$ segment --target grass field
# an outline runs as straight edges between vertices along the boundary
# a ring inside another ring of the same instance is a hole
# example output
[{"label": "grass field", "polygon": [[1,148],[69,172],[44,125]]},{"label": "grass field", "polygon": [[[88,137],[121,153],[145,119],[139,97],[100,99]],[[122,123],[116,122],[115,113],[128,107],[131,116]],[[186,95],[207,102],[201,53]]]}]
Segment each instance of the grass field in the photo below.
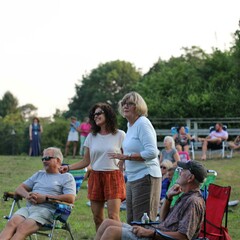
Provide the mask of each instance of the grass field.
[{"label": "grass field", "polygon": [[[38,170],[42,168],[42,164],[40,157],[34,158],[23,156],[0,156],[0,196],[2,196],[4,191],[13,191],[19,184]],[[91,209],[85,204],[88,200],[86,196],[87,194],[87,186],[84,182],[79,193],[72,213],[69,219],[75,240],[88,239],[93,239],[95,235],[94,222],[93,224]],[[230,185],[232,187],[232,191],[230,200],[240,199],[240,156],[237,153],[233,159],[215,159],[204,162],[205,166],[209,169],[213,169],[217,171],[218,175],[215,183],[224,186]],[[228,226],[230,234],[233,240],[237,240],[240,239],[240,233],[239,229],[240,223],[240,206],[239,206],[229,208],[229,213]],[[0,201],[0,215],[3,216],[9,214],[10,202]],[[70,239],[68,235],[63,231],[58,231],[55,236],[55,239]],[[6,224],[6,220],[1,217],[0,220],[0,232]],[[122,221],[125,221],[126,215],[125,211],[121,211],[121,217]],[[78,161],[69,158],[66,162],[71,163]],[[38,237],[39,240],[44,239],[43,237]]]}]

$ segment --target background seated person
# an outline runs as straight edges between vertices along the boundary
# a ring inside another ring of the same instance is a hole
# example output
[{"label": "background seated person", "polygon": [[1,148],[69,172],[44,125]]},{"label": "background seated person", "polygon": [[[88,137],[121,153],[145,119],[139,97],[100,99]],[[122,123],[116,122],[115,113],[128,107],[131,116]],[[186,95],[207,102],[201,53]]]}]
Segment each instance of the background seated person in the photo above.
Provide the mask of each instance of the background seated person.
[{"label": "background seated person", "polygon": [[232,141],[228,142],[228,147],[231,149],[235,150],[236,149],[240,149],[240,136],[237,136],[234,141]]},{"label": "background seated person", "polygon": [[175,141],[176,148],[180,147],[182,150],[183,151],[189,152],[189,146],[190,142],[193,138],[189,134],[185,132],[185,126],[181,126],[177,128],[177,132],[173,137],[173,138]]},{"label": "background seated person", "polygon": [[[95,240],[133,240],[142,239],[146,240],[155,239],[162,239],[159,237],[154,238],[156,233],[154,228],[161,230],[163,233],[180,240],[193,239],[197,237],[200,231],[204,216],[205,208],[205,203],[200,192],[200,186],[206,177],[207,175],[207,171],[203,166],[203,165],[196,161],[190,161],[186,163],[178,162],[178,166],[181,167],[179,179],[178,179],[176,184],[168,191],[166,200],[163,205],[161,210],[160,217],[161,221],[159,225],[154,225],[154,227],[145,228],[140,226],[133,226],[108,219],[103,222],[97,232]],[[182,192],[184,193],[177,201],[174,207],[170,208],[172,197]]]},{"label": "background seated person", "polygon": [[221,147],[222,142],[228,139],[228,135],[227,131],[223,130],[223,125],[220,123],[216,123],[215,128],[215,130],[211,132],[210,133],[206,138],[198,138],[198,142],[199,141],[203,142],[202,147],[202,154],[201,158],[202,160],[206,160],[206,153],[208,148],[216,148]]},{"label": "background seated person", "polygon": [[72,175],[68,173],[62,174],[58,172],[63,160],[63,156],[60,149],[51,147],[44,150],[42,159],[44,168],[46,170],[41,170],[36,173],[17,187],[15,193],[21,196],[27,200],[27,207],[20,208],[7,223],[0,235],[0,240],[12,239],[19,240],[24,240],[26,237],[39,230],[42,225],[47,224],[51,224],[53,221],[53,214],[56,208],[52,203],[48,203],[48,198],[53,198],[57,200],[66,202],[71,204],[74,203],[76,191],[76,186],[75,181]]},{"label": "background seated person", "polygon": [[173,163],[173,167],[176,167],[177,165],[177,161],[181,160],[180,159],[179,155],[175,147],[175,143],[173,137],[170,136],[166,136],[164,139],[164,148],[161,152],[160,157],[160,164],[165,160],[169,160]]},{"label": "background seated person", "polygon": [[[162,174],[162,180],[161,189],[160,202],[159,211],[165,199],[167,191],[171,182],[172,176],[173,178],[174,171],[172,162],[168,160],[166,160],[162,162],[160,166]],[[171,171],[169,174],[169,169],[173,169],[173,173],[171,175]],[[170,178],[169,176],[170,174]]]},{"label": "background seated person", "polygon": [[166,193],[170,184],[170,180],[171,181],[168,176],[168,170],[174,167],[173,166],[173,165],[171,161],[167,160],[166,160],[162,162],[160,166],[162,174],[162,184],[160,200],[164,199],[166,197]]}]

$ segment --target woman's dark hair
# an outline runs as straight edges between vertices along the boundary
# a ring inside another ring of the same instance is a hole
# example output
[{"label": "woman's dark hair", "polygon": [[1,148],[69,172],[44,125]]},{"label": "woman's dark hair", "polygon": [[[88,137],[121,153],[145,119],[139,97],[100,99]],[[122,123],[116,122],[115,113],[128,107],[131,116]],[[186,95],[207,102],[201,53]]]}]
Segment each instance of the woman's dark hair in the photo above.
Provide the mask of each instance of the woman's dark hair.
[{"label": "woman's dark hair", "polygon": [[183,127],[185,130],[185,126],[183,125],[181,125],[177,127],[177,131],[179,134],[180,129]]},{"label": "woman's dark hair", "polygon": [[96,125],[95,121],[94,120],[94,114],[96,109],[99,108],[103,111],[106,119],[106,130],[113,134],[116,134],[117,132],[117,121],[116,114],[110,105],[106,103],[96,103],[91,109],[89,113],[89,122],[90,122],[93,135],[95,135],[100,132],[100,127]]},{"label": "woman's dark hair", "polygon": [[32,120],[32,124],[34,121],[35,120],[37,120],[38,123],[40,123],[40,120],[36,117],[35,116]]}]

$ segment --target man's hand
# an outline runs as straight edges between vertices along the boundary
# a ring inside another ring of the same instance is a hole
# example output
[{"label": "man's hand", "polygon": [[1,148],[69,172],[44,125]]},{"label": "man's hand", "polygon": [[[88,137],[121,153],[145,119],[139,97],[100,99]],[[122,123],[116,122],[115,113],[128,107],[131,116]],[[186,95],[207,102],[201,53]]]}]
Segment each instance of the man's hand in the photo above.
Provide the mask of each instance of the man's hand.
[{"label": "man's hand", "polygon": [[33,204],[38,204],[46,202],[46,195],[44,195],[39,193],[33,192],[35,193],[31,192],[30,192],[26,198],[27,200]]},{"label": "man's hand", "polygon": [[133,226],[132,231],[136,236],[141,237],[153,237],[154,235],[154,230],[148,229],[138,226]]},{"label": "man's hand", "polygon": [[181,193],[181,188],[179,184],[176,184],[174,185],[169,189],[167,194],[169,199],[173,198],[172,197]]},{"label": "man's hand", "polygon": [[63,174],[64,173],[68,172],[69,168],[68,165],[63,165],[65,166],[61,166],[59,169],[59,172]]},{"label": "man's hand", "polygon": [[108,156],[110,159],[113,159],[126,160],[126,156],[120,153],[110,153],[109,151]]}]

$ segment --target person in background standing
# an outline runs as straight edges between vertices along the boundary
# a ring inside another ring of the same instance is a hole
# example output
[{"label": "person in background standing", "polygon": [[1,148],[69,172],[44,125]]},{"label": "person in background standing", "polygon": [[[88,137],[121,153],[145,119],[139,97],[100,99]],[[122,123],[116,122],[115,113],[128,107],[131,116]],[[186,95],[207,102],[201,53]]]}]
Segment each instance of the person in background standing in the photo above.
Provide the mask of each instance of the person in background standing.
[{"label": "person in background standing", "polygon": [[36,117],[34,117],[32,121],[32,124],[30,124],[29,129],[30,149],[29,147],[29,156],[40,156],[41,154],[41,134],[43,131],[42,125],[40,124],[40,120]]},{"label": "person in background standing", "polygon": [[135,92],[130,92],[123,97],[123,98],[119,103],[119,111],[122,116],[128,120],[128,129],[123,144],[123,154],[116,154],[112,153],[110,157],[120,159],[125,166],[125,172],[127,176],[127,196],[126,200],[127,208],[127,222],[130,223],[133,221],[140,221],[143,213],[147,213],[150,218],[150,220],[155,221],[156,219],[159,205],[161,188],[161,176],[162,178],[158,157],[157,140],[156,133],[151,123],[147,117],[147,106],[141,95]]},{"label": "person in background standing", "polygon": [[80,148],[79,152],[80,156],[84,156],[84,143],[86,139],[86,138],[91,131],[91,124],[89,122],[89,118],[87,117],[85,117],[83,122],[80,125],[77,130],[80,134]]},{"label": "person in background standing", "polygon": [[81,122],[77,121],[77,118],[73,116],[71,117],[70,130],[68,136],[67,142],[66,144],[64,157],[67,157],[69,148],[71,142],[73,142],[73,157],[74,159],[76,154],[77,148],[77,144],[79,140],[79,135],[77,130],[80,125],[80,123]]}]

